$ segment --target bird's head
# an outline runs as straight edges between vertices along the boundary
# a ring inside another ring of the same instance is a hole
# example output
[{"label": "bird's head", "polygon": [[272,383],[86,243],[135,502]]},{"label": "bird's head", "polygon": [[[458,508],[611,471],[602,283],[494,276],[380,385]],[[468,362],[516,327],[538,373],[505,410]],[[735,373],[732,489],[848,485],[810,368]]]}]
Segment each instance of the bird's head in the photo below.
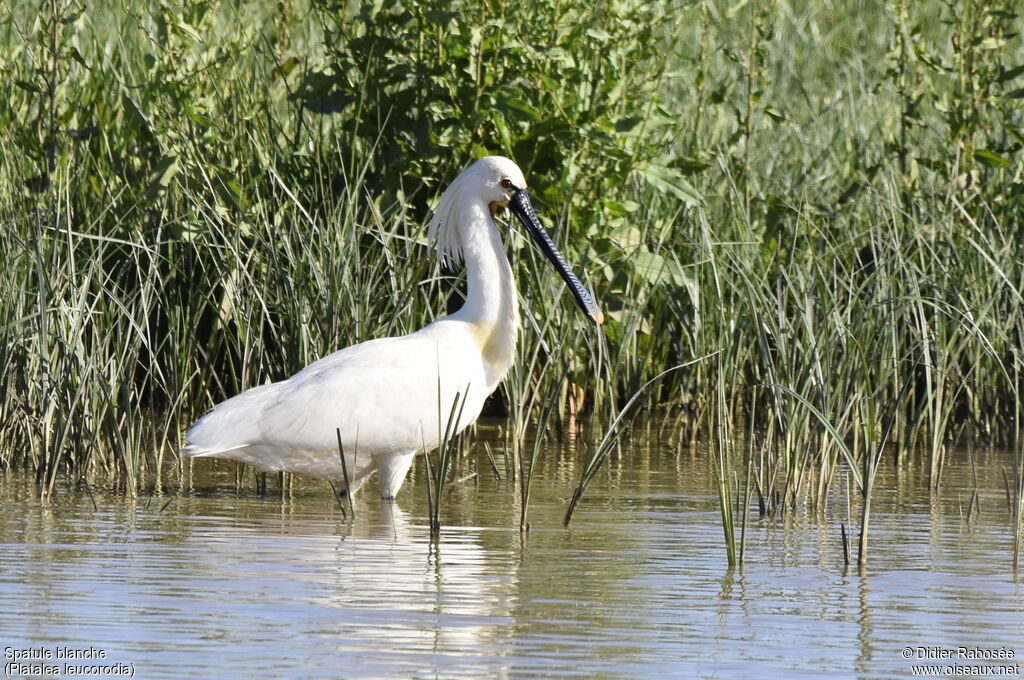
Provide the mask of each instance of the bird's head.
[{"label": "bird's head", "polygon": [[508,207],[509,203],[516,194],[527,189],[525,177],[519,167],[510,159],[498,156],[489,156],[481,159],[468,169],[466,173],[472,173],[473,184],[479,188],[481,193],[480,197],[489,207],[492,217],[496,214],[498,208]]},{"label": "bird's head", "polygon": [[458,230],[453,227],[459,218],[460,208],[471,201],[488,206],[492,219],[499,207],[507,207],[518,219],[568,285],[578,305],[596,324],[603,324],[604,316],[592,296],[575,275],[541,224],[531,204],[524,176],[519,167],[510,159],[498,156],[488,156],[479,160],[460,174],[444,193],[430,223],[430,240],[436,244],[443,259],[457,261],[461,259],[462,247]]}]

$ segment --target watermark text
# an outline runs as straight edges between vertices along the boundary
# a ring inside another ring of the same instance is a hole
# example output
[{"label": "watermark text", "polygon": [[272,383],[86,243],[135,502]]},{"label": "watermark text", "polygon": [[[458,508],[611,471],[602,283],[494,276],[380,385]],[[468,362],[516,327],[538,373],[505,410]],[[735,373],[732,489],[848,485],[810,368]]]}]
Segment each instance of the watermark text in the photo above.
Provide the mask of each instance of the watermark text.
[{"label": "watermark text", "polygon": [[901,651],[901,655],[904,659],[917,662],[911,666],[911,675],[919,677],[1020,677],[1022,673],[1018,657],[1013,649],[1004,647],[957,646],[953,647],[927,646],[906,646]]},{"label": "watermark text", "polygon": [[106,650],[95,647],[80,648],[61,645],[51,646],[3,647],[3,661],[4,675],[9,678],[30,676],[51,678],[74,677],[135,677],[135,667],[133,662],[110,658]]}]

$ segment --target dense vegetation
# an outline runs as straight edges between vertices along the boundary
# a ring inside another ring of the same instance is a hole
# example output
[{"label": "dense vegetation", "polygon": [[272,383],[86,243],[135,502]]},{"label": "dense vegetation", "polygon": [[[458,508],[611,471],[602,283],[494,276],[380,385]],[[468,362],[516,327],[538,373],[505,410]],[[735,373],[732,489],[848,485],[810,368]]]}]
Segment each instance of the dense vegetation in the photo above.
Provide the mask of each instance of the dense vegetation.
[{"label": "dense vegetation", "polygon": [[726,501],[735,465],[768,513],[779,503],[821,497],[845,459],[866,496],[883,448],[902,461],[921,454],[939,479],[944,448],[959,438],[1020,447],[1021,390],[1024,385],[1024,182],[1024,44],[1014,2],[863,0],[839,10],[830,3],[673,2],[553,0],[519,3],[312,0],[95,2],[43,0],[3,5],[0,17],[0,466],[33,468],[46,490],[62,472],[119,477],[136,491],[175,456],[185,426],[209,405],[245,387],[286,376],[312,359],[357,340],[407,332],[458,304],[458,274],[438,270],[424,241],[429,208],[447,182],[477,155],[508,154],[524,168],[546,223],[608,311],[603,337],[573,308],[559,281],[520,237],[508,238],[523,300],[525,325],[520,364],[503,389],[520,437],[528,420],[583,403],[600,431],[649,378],[671,366],[704,358],[653,383],[637,402],[665,407],[694,436],[713,441]]}]

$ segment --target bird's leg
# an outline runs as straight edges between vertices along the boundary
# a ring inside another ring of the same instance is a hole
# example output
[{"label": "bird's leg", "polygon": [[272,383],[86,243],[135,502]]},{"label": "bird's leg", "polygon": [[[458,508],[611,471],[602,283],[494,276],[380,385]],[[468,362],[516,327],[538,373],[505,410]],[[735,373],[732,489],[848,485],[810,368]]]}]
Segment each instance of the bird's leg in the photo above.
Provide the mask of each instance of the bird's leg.
[{"label": "bird's leg", "polygon": [[402,485],[415,456],[415,451],[373,455],[380,477],[381,499],[394,500]]}]

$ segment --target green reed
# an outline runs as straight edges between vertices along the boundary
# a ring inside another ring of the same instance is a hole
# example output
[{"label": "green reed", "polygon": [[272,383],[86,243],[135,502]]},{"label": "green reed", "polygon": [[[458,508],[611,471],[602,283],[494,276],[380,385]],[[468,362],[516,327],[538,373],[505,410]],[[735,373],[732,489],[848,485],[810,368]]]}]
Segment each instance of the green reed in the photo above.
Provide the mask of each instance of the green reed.
[{"label": "green reed", "polygon": [[[461,392],[457,392],[447,412],[441,397],[441,381],[438,377],[438,445],[434,453],[426,452],[425,461],[427,469],[427,495],[429,523],[431,538],[439,539],[441,526],[440,516],[445,488],[454,457],[458,448],[457,426],[462,418],[469,387]],[[432,464],[430,459],[436,455],[436,459]]]}]

